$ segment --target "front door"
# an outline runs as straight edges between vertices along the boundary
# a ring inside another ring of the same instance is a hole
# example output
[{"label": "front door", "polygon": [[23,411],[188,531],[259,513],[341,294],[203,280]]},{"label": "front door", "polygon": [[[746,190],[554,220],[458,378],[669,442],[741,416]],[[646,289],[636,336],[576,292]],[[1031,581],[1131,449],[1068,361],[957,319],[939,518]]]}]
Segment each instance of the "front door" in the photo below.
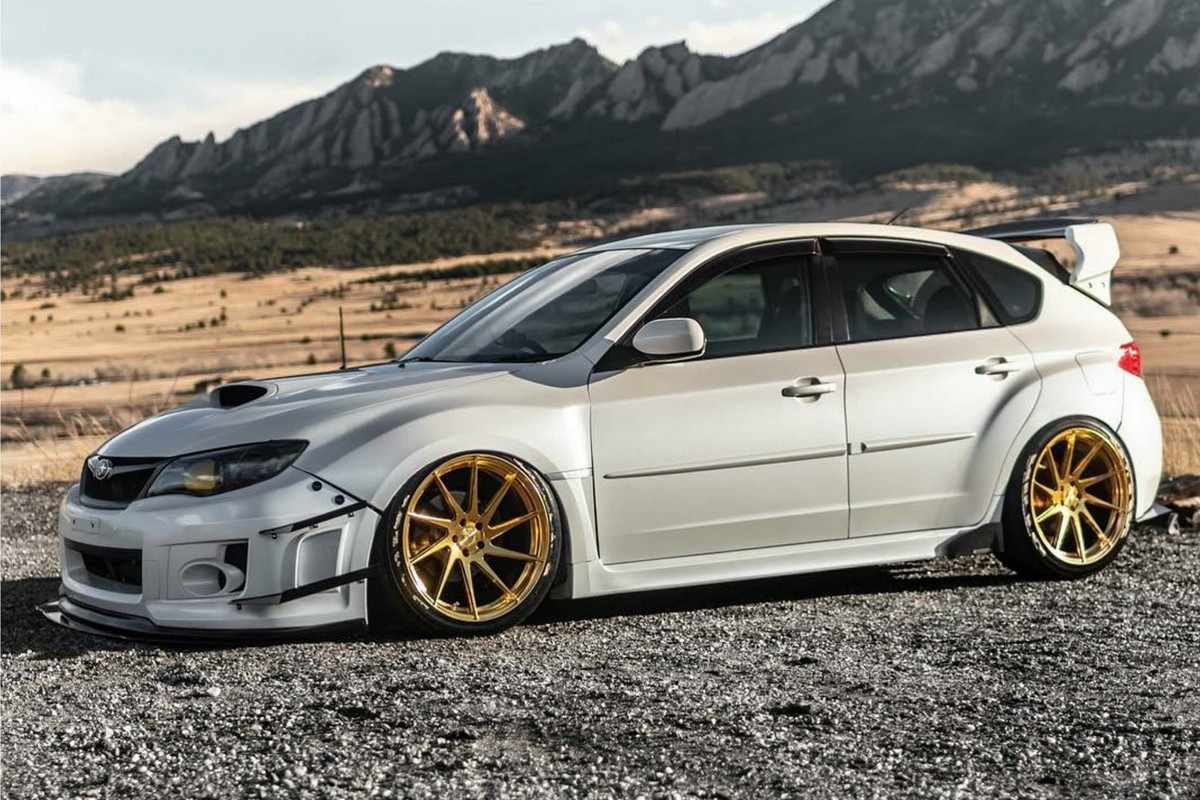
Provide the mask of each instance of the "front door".
[{"label": "front door", "polygon": [[815,258],[802,247],[797,254],[724,259],[690,277],[658,306],[647,318],[690,317],[700,322],[709,343],[703,357],[672,363],[651,363],[596,372],[590,383],[596,512],[602,561],[620,563],[784,545],[847,537],[848,519],[843,375],[836,351],[814,321]]}]

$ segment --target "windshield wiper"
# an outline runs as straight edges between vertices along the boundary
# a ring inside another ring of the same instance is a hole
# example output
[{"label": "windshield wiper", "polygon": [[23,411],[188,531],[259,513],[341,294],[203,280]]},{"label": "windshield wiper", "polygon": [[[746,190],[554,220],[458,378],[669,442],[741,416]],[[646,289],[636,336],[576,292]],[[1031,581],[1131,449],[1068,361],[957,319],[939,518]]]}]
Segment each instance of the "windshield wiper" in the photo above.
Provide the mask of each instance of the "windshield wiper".
[{"label": "windshield wiper", "polygon": [[410,363],[419,363],[440,362],[440,360],[427,356],[417,356],[415,357],[402,358],[397,361],[397,365],[399,368],[403,368]]},{"label": "windshield wiper", "polygon": [[467,363],[487,363],[491,364],[512,363],[532,363],[552,360],[561,357],[565,353],[530,353],[528,354],[521,354],[501,355],[490,357],[472,359]]}]

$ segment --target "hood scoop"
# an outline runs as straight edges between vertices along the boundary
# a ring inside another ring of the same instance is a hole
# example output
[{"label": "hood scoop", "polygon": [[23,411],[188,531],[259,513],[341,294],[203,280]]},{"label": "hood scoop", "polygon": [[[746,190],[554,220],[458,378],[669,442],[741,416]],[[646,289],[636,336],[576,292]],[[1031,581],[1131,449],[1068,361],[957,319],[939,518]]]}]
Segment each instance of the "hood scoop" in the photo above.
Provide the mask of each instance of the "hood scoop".
[{"label": "hood scoop", "polygon": [[266,385],[253,383],[234,383],[219,387],[210,393],[212,405],[218,408],[229,409],[245,405],[261,398],[270,393],[270,387]]}]

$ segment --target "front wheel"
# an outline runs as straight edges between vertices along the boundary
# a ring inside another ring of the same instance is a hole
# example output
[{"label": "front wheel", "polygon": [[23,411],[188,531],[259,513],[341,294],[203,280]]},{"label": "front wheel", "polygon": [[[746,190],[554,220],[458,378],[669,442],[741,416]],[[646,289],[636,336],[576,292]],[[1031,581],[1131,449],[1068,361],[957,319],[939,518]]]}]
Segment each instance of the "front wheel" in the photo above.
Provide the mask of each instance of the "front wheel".
[{"label": "front wheel", "polygon": [[1004,514],[1004,541],[1000,559],[1017,573],[1030,578],[1078,578],[1099,571],[1116,558],[1130,531],[1133,506],[1133,479],[1128,457],[1116,434],[1100,423],[1085,419],[1066,420],[1043,430],[1027,448],[1010,483]]},{"label": "front wheel", "polygon": [[393,505],[386,534],[386,567],[392,604],[401,616],[432,632],[453,635],[496,634],[524,620],[545,599],[557,569],[561,550],[560,526],[548,486],[534,471],[514,459],[490,453],[469,453],[449,458],[428,470],[405,490]]}]

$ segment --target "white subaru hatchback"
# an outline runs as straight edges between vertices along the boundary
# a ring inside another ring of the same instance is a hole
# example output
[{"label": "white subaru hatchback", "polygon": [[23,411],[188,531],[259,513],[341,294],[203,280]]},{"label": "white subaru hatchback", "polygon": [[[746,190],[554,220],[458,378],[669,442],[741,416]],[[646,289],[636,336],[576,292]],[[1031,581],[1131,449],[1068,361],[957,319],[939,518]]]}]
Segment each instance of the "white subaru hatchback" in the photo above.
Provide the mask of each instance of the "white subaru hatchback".
[{"label": "white subaru hatchback", "polygon": [[[645,236],[586,249],[527,272],[464,310],[397,361],[334,372],[232,384],[131,427],[93,454],[62,504],[59,525],[62,590],[43,610],[53,620],[82,630],[120,635],[230,638],[399,620],[445,634],[493,633],[521,621],[549,595],[566,599],[992,551],[1023,576],[1080,578],[1115,560],[1135,520],[1151,511],[1161,468],[1161,426],[1141,374],[1139,348],[1106,303],[1119,247],[1110,225],[1075,219],[1017,223],[961,234],[879,225],[831,224],[719,227]],[[1077,254],[1070,272],[1046,252],[1016,243],[1050,237],[1067,238]]]}]

